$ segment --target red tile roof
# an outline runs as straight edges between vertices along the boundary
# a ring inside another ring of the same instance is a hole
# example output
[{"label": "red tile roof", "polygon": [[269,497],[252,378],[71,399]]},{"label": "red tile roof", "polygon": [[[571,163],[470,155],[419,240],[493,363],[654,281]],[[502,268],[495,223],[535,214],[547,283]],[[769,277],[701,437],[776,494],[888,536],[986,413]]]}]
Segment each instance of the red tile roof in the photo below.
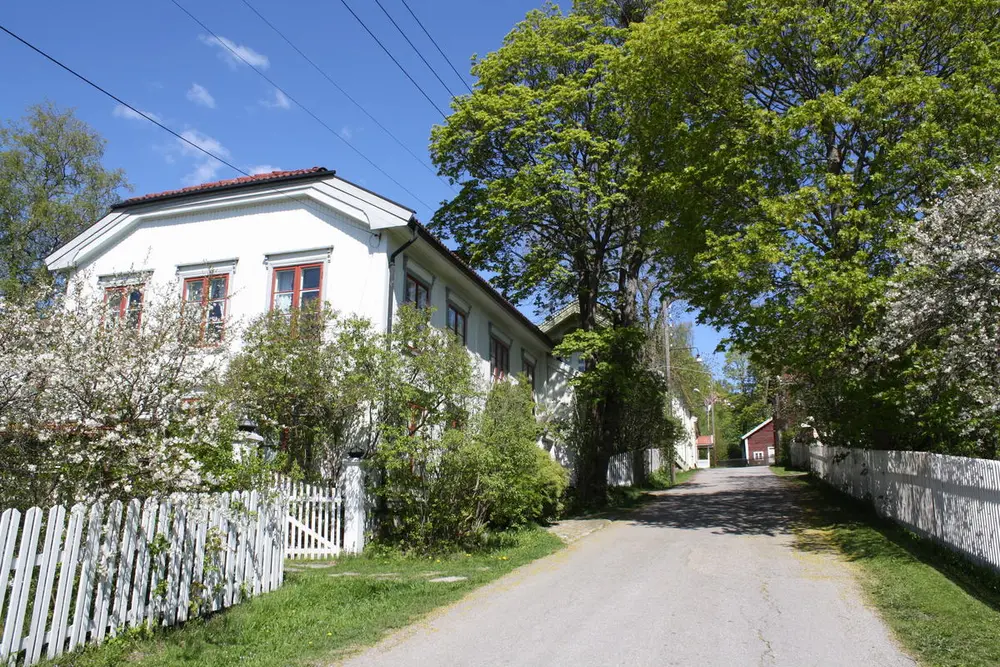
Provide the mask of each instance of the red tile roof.
[{"label": "red tile roof", "polygon": [[710,445],[714,444],[714,439],[712,435],[699,435],[696,441],[696,445]]},{"label": "red tile roof", "polygon": [[314,174],[328,173],[332,175],[335,173],[323,167],[311,167],[313,168],[285,171],[275,171],[213,182],[172,190],[144,195],[128,199],[117,204],[112,208],[121,208],[150,201],[192,193],[209,191],[243,185],[263,183]]}]

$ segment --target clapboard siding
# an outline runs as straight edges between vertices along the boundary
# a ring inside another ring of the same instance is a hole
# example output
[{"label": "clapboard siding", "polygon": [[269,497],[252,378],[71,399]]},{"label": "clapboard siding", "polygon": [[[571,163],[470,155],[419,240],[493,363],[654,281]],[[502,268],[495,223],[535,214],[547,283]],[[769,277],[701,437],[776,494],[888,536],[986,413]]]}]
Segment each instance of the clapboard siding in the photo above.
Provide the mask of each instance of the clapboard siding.
[{"label": "clapboard siding", "polygon": [[33,664],[90,643],[98,643],[128,628],[144,624],[169,626],[279,587],[285,550],[286,508],[283,496],[261,497],[256,491],[227,494],[177,496],[124,503],[77,505],[73,507],[31,508],[23,513],[11,508],[0,513],[0,663]]}]

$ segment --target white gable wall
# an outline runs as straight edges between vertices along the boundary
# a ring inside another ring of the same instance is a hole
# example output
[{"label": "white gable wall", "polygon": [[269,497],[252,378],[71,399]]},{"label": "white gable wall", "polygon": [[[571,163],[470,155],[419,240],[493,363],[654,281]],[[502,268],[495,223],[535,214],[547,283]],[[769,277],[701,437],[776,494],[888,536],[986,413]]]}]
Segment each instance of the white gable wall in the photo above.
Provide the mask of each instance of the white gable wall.
[{"label": "white gable wall", "polygon": [[270,307],[273,265],[280,263],[323,258],[323,299],[340,311],[356,313],[370,319],[379,328],[384,327],[387,274],[385,231],[372,232],[346,216],[322,206],[287,199],[204,211],[193,211],[143,220],[80,267],[78,272],[95,288],[101,276],[139,271],[152,272],[148,283],[181,285],[180,266],[189,278],[200,271],[185,268],[192,265],[216,266],[235,263],[229,286],[230,299],[228,319],[247,320],[267,311]]}]

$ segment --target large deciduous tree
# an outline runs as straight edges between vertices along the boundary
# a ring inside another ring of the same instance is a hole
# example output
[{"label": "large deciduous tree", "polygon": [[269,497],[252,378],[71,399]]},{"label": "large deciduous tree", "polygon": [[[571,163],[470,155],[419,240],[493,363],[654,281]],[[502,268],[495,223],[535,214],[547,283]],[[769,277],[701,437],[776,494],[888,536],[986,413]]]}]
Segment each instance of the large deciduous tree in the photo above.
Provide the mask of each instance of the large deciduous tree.
[{"label": "large deciduous tree", "polygon": [[[621,372],[604,372],[603,376],[621,380],[635,350],[630,334],[616,334],[638,324],[637,299],[639,281],[650,262],[663,219],[646,195],[649,183],[624,116],[620,89],[614,71],[631,24],[645,15],[644,3],[579,2],[569,14],[552,7],[530,13],[506,38],[502,47],[473,64],[478,83],[475,92],[454,102],[454,113],[432,133],[431,155],[442,173],[461,185],[461,192],[437,212],[431,224],[455,240],[463,257],[478,269],[490,271],[505,294],[517,301],[533,297],[547,313],[568,302],[579,305],[580,324],[585,333],[598,329],[599,309],[610,325],[608,339],[580,338],[603,350],[603,355],[589,354],[588,369],[602,363],[620,366]],[[608,459],[615,451],[624,399],[614,391],[619,382],[608,380],[594,393],[582,397],[592,441],[584,449],[578,470],[578,491],[602,497]]]},{"label": "large deciduous tree", "polygon": [[75,117],[72,110],[60,110],[49,103],[30,107],[24,119],[0,127],[0,295],[13,299],[31,283],[51,280],[43,262],[46,256],[100,218],[117,199],[119,190],[129,187],[122,170],[108,170],[102,164],[105,142],[93,129]]},{"label": "large deciduous tree", "polygon": [[874,380],[858,361],[878,316],[876,306],[897,263],[899,236],[917,220],[920,208],[947,191],[969,171],[995,160],[1000,148],[1000,4],[995,0],[856,0],[822,4],[807,0],[675,0],[661,4],[632,34],[627,67],[634,133],[641,137],[661,195],[680,208],[669,246],[686,280],[686,296],[715,324],[728,326],[737,344],[776,374],[784,371],[806,397],[827,439],[852,444],[906,445],[893,440],[898,416],[890,404],[872,398]]}]

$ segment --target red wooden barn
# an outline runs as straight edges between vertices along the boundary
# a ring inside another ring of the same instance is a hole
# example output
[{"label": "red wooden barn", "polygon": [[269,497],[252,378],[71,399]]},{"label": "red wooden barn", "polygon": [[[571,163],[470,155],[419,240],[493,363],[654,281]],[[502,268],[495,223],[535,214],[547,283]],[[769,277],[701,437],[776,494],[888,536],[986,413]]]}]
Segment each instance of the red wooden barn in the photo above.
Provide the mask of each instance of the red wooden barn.
[{"label": "red wooden barn", "polygon": [[769,418],[755,427],[742,436],[742,440],[744,455],[749,465],[768,465],[774,463],[775,453],[775,434],[773,418]]}]

